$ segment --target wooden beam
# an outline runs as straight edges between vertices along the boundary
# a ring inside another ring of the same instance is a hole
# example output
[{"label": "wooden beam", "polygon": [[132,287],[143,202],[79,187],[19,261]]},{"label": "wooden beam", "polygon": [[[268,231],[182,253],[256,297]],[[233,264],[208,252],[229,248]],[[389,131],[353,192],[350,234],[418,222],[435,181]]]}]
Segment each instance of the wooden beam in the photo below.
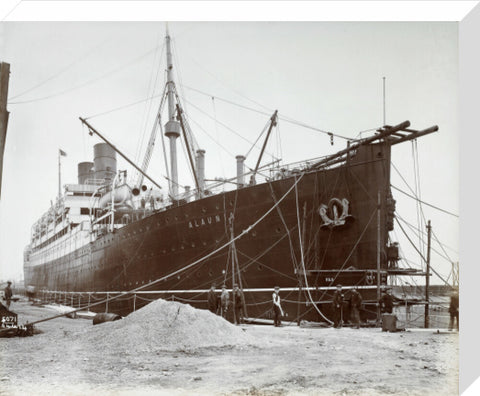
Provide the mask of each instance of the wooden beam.
[{"label": "wooden beam", "polygon": [[0,65],[0,199],[1,197],[2,178],[3,170],[3,161],[6,139],[7,128],[9,116],[9,113],[6,108],[7,104],[8,96],[8,88],[9,82],[10,66],[8,63],[2,62]]}]

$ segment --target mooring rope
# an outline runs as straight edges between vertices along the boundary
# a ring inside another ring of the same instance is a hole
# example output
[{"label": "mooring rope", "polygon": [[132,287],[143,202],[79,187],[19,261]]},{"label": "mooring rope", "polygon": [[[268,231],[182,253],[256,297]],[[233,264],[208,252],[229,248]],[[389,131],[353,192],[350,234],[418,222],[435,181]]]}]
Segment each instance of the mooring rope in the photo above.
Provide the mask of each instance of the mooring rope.
[{"label": "mooring rope", "polygon": [[307,278],[304,260],[304,256],[302,239],[301,235],[300,222],[299,213],[298,196],[297,183],[295,183],[295,195],[296,201],[297,223],[297,227],[299,235],[300,254],[301,254],[300,260],[302,265],[305,283],[307,293],[312,304],[315,309],[319,314],[322,318],[330,324],[334,323],[326,317],[318,308],[313,299],[310,292]]}]

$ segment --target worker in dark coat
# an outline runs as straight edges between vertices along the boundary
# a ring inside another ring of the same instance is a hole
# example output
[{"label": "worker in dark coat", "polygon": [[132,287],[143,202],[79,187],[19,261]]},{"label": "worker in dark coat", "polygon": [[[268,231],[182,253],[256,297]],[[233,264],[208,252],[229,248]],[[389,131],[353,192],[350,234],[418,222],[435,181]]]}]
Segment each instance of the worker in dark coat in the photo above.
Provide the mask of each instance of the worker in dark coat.
[{"label": "worker in dark coat", "polygon": [[7,285],[4,290],[4,297],[6,301],[6,306],[8,310],[10,307],[11,300],[13,293],[12,294],[11,283],[13,282],[9,281],[8,280]]},{"label": "worker in dark coat", "polygon": [[279,286],[275,286],[274,291],[272,295],[273,304],[274,322],[274,326],[277,327],[281,325],[280,316],[284,316],[283,310],[281,306],[279,293],[280,289]]},{"label": "worker in dark coat", "polygon": [[214,284],[213,283],[209,291],[208,292],[208,308],[212,313],[216,313],[217,311],[217,307],[218,301],[215,292],[216,285]]},{"label": "worker in dark coat", "polygon": [[450,315],[449,330],[451,331],[453,328],[455,320],[456,318],[456,329],[459,330],[459,297],[458,292],[454,292],[451,296],[450,298],[450,302],[449,311]]},{"label": "worker in dark coat", "polygon": [[383,290],[383,295],[380,300],[380,305],[381,313],[387,313],[391,314],[393,309],[393,297],[390,293],[388,289],[384,291]]},{"label": "worker in dark coat", "polygon": [[244,303],[244,297],[242,292],[239,288],[237,284],[234,285],[233,296],[235,309],[234,311],[235,317],[234,315],[235,324],[239,324],[243,323]]},{"label": "worker in dark coat", "polygon": [[354,288],[351,293],[351,313],[353,318],[353,325],[354,323],[356,329],[359,329],[360,325],[360,310],[362,306],[362,297],[360,293],[359,292],[357,287],[354,287]]},{"label": "worker in dark coat", "polygon": [[342,326],[342,322],[343,318],[342,319],[343,309],[343,303],[344,297],[342,291],[342,285],[337,285],[337,289],[334,293],[332,301],[332,306],[334,314],[334,328],[339,328]]}]

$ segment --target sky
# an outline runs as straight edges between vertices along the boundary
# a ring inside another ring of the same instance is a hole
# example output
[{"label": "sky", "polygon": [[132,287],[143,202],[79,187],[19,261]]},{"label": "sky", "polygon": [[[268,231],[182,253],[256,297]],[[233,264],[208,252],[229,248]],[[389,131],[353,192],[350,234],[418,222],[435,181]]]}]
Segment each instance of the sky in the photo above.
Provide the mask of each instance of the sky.
[{"label": "sky", "polygon": [[[168,25],[172,37],[177,85],[199,147],[206,149],[206,177],[210,178],[235,176],[235,155],[247,153],[275,110],[279,110],[280,122],[267,148],[266,163],[279,156],[286,163],[325,155],[346,148],[346,141],[336,137],[331,147],[329,137],[320,130],[352,138],[360,137],[359,132],[383,126],[383,76],[385,80],[385,122],[392,126],[408,119],[415,130],[437,125],[440,131],[417,140],[415,153],[411,142],[392,147],[392,185],[410,193],[415,184],[414,158],[417,154],[421,200],[458,215],[459,211],[458,42],[458,22],[173,22]],[[8,108],[10,114],[5,155],[2,194],[0,205],[0,279],[22,279],[23,250],[29,242],[31,225],[48,209],[58,190],[58,148],[68,153],[62,160],[62,184],[77,181],[77,162],[93,160],[93,145],[101,140],[90,136],[78,117],[90,117],[89,122],[135,161],[141,163],[163,87],[165,53],[163,45],[166,24],[162,22],[1,22],[0,60],[11,64]],[[459,261],[459,218],[423,205],[424,218],[431,220],[434,233],[431,265],[446,279],[450,275],[451,261]],[[417,225],[417,209],[413,200],[393,189],[398,214],[410,224]],[[397,226],[391,238],[400,241],[402,255],[415,267],[422,261]],[[157,143],[148,173],[166,187],[161,146]],[[193,185],[185,158],[180,154],[179,184]],[[259,151],[254,148],[247,158],[247,165],[254,167]],[[284,118],[294,119],[317,129],[308,129],[286,122]],[[129,169],[123,160],[119,160],[119,169]],[[443,283],[434,274],[432,283]]]}]

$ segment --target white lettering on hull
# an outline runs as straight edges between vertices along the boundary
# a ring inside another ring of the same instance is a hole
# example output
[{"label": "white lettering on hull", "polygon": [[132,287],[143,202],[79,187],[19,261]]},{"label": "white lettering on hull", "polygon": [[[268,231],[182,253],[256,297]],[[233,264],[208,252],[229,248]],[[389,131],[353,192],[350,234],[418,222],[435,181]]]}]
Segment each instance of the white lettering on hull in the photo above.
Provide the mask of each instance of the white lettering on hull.
[{"label": "white lettering on hull", "polygon": [[208,216],[204,218],[195,219],[191,221],[189,221],[188,226],[191,229],[202,227],[208,225],[210,225],[221,222],[221,217],[220,215],[217,215],[213,216]]}]

